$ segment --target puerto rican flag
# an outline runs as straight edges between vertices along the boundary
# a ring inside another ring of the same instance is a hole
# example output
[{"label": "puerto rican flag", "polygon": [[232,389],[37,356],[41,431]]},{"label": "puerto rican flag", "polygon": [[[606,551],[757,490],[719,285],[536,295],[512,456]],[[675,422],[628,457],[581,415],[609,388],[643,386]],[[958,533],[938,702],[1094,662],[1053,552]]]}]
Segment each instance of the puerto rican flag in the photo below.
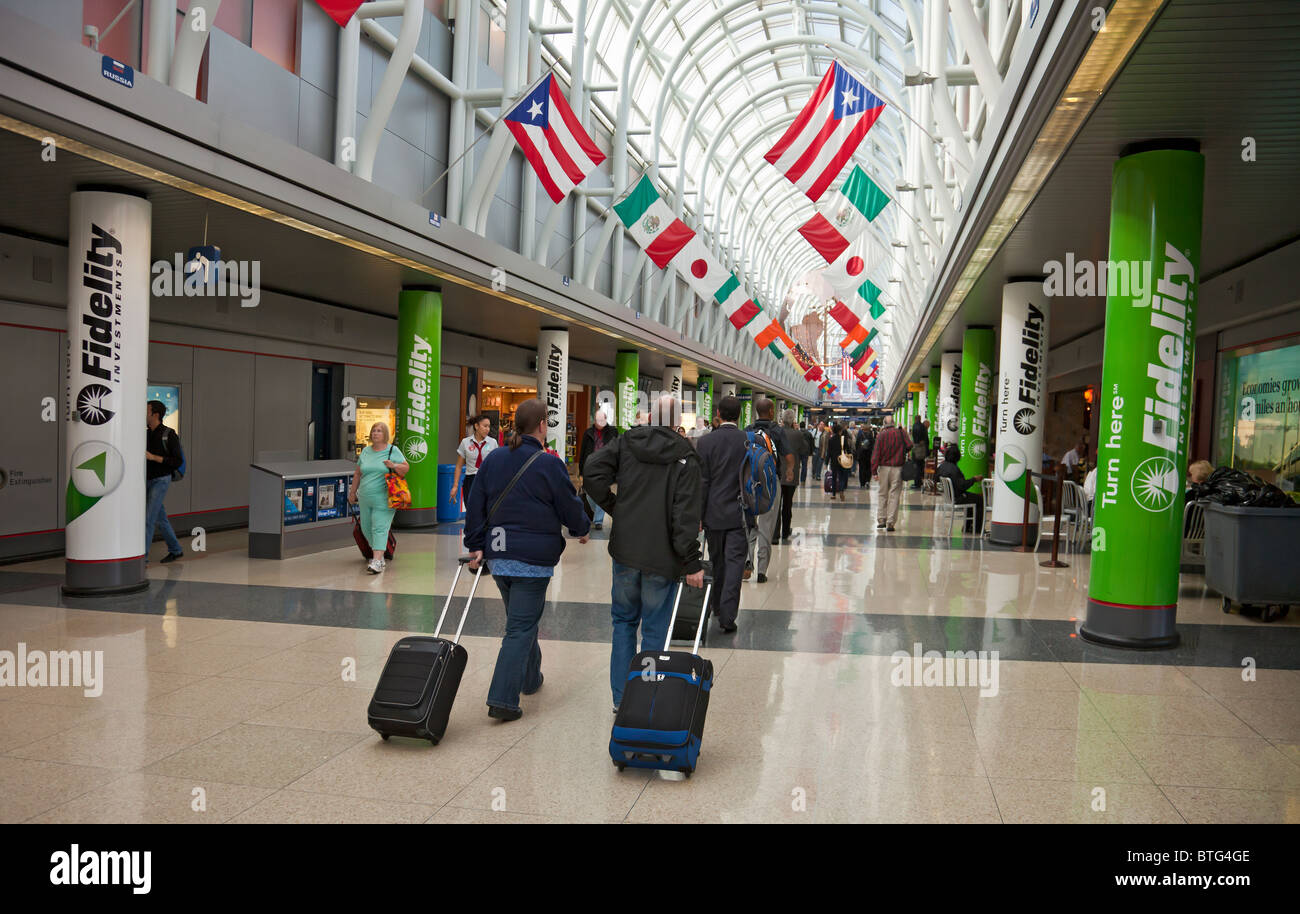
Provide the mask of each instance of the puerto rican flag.
[{"label": "puerto rican flag", "polygon": [[827,71],[813,95],[774,147],[765,154],[765,159],[780,171],[812,200],[816,202],[833,182],[867,133],[886,108],[886,103],[870,91],[835,60]]},{"label": "puerto rican flag", "polygon": [[548,74],[541,82],[518,102],[505,116],[505,122],[552,200],[558,204],[569,191],[600,165],[605,158],[586,132],[560,91],[558,83],[553,74]]}]

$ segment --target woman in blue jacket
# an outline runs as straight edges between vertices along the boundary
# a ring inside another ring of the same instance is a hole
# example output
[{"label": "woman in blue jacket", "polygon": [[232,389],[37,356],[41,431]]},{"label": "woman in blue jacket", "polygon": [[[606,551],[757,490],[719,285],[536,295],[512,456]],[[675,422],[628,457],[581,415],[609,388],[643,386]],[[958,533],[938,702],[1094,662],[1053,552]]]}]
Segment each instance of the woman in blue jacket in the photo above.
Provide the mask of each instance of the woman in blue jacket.
[{"label": "woman in blue jacket", "polygon": [[[562,460],[544,451],[546,407],[535,398],[519,404],[515,414],[515,435],[508,448],[495,449],[484,459],[467,504],[465,547],[472,554],[471,571],[485,560],[506,605],[507,622],[487,700],[490,717],[508,722],[521,717],[520,694],[532,694],[542,687],[541,654],[537,635],[550,577],[565,547],[562,526],[586,544],[590,522]],[[521,469],[522,475],[497,506],[498,500]]]}]

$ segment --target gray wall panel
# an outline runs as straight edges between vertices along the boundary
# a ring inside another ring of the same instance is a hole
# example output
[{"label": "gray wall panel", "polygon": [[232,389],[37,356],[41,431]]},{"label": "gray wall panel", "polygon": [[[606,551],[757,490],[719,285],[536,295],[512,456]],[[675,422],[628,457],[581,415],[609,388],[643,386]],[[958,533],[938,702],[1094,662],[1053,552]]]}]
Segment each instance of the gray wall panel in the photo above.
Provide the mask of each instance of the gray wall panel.
[{"label": "gray wall panel", "polygon": [[456,457],[456,449],[464,434],[460,403],[461,366],[443,362],[441,369],[439,400],[439,423],[437,459],[440,464],[454,464]]},{"label": "gray wall panel", "polygon": [[297,140],[299,85],[301,81],[298,77],[220,30],[212,30],[209,42],[209,73],[208,106],[226,114],[238,122],[249,125],[291,143]]},{"label": "gray wall panel", "polygon": [[82,0],[0,0],[0,7],[11,9],[21,15],[38,23],[63,37],[78,40],[82,34],[83,8]]},{"label": "gray wall panel", "polygon": [[192,512],[246,505],[248,497],[248,468],[253,458],[254,356],[250,354],[203,349],[194,351],[194,405],[187,452],[192,463]]},{"label": "gray wall panel", "polygon": [[300,95],[296,143],[301,148],[324,159],[333,161],[335,99],[307,81],[300,81]]},{"label": "gray wall panel", "polygon": [[[59,394],[64,335],[49,331],[0,326],[0,389],[7,392],[6,427],[0,456],[0,535],[61,527],[59,496],[61,471],[60,440],[62,417]],[[54,421],[42,421],[42,399],[52,396]]]},{"label": "gray wall panel", "polygon": [[259,355],[254,358],[255,383],[252,407],[253,423],[252,454],[254,460],[263,451],[298,451],[301,459],[307,459],[307,427],[311,417],[311,388],[312,362],[301,359]]},{"label": "gray wall panel", "polygon": [[299,67],[301,77],[316,87],[331,95],[335,92],[339,27],[325,14],[318,4],[310,0],[301,4],[301,26],[299,46]]}]

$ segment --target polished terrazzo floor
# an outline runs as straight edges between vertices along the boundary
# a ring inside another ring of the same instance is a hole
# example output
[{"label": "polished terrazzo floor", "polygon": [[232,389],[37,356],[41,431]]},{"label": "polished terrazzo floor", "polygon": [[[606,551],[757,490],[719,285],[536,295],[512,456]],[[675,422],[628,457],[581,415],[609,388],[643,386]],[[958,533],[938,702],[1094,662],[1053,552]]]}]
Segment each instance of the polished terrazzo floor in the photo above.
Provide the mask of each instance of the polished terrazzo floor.
[{"label": "polished terrazzo floor", "polygon": [[[445,740],[439,745],[380,739],[366,726],[365,707],[389,647],[405,633],[430,631],[455,569],[459,540],[453,530],[400,535],[399,557],[381,577],[366,575],[353,546],[280,562],[247,559],[242,532],[211,533],[207,551],[152,570],[146,594],[91,601],[60,596],[61,559],[0,567],[0,650],[104,650],[104,692],[94,699],[73,688],[0,688],[0,822],[618,822],[1300,822],[1300,624],[1226,616],[1198,575],[1183,576],[1179,615],[1183,643],[1175,652],[1131,653],[1083,644],[1073,635],[1086,598],[1088,556],[1070,554],[1064,570],[948,532],[933,500],[910,492],[896,533],[875,532],[874,492],[852,487],[843,505],[810,486],[800,490],[794,541],[774,549],[768,584],[746,583],[737,635],[712,634],[704,652],[717,670],[699,768],[689,781],[614,769],[607,756],[610,560],[601,541],[570,545],[553,581],[543,628],[544,688],[524,701],[525,717],[507,725],[488,720],[483,704],[502,626],[496,589],[488,585],[466,624],[469,665]],[[999,694],[983,698],[975,687],[897,687],[889,654],[917,643],[927,650],[999,650]],[[1253,682],[1240,672],[1246,658],[1258,668]]]}]

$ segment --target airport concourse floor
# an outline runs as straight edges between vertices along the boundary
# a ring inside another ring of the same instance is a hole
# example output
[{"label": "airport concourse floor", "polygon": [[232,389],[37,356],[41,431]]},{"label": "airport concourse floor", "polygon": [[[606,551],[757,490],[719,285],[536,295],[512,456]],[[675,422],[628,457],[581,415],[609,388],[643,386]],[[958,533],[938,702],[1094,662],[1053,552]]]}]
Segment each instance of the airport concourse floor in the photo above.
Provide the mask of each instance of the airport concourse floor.
[{"label": "airport concourse floor", "polygon": [[[713,624],[703,653],[717,670],[699,765],[688,781],[613,767],[606,750],[612,721],[608,683],[611,569],[602,531],[586,547],[571,541],[551,585],[541,631],[545,686],[523,700],[524,718],[507,724],[488,719],[484,703],[504,621],[499,595],[486,578],[465,627],[469,664],[441,745],[395,739],[385,744],[367,725],[365,707],[390,647],[402,634],[430,632],[455,571],[459,528],[399,534],[399,553],[382,576],[367,575],[354,546],[284,561],[248,560],[243,531],[210,534],[207,551],[151,570],[147,593],[88,601],[60,595],[62,559],[0,567],[0,639],[5,649],[103,650],[103,695],[87,698],[80,688],[0,688],[0,821],[9,822],[1080,822],[1300,822],[1300,626],[1293,617],[1270,625],[1223,613],[1199,575],[1184,575],[1179,615],[1182,644],[1171,652],[1127,652],[1085,644],[1074,636],[1086,602],[1087,556],[1069,553],[1061,570],[947,529],[933,499],[908,490],[896,533],[875,530],[876,491],[851,486],[842,504],[809,483],[798,491],[791,542],[774,547],[766,584],[744,583],[738,632],[723,636]],[[897,686],[892,652],[920,650],[998,651],[996,694],[979,685]],[[1243,658],[1254,658],[1256,679],[1243,680]],[[207,808],[194,811],[196,787],[203,787]]]}]

